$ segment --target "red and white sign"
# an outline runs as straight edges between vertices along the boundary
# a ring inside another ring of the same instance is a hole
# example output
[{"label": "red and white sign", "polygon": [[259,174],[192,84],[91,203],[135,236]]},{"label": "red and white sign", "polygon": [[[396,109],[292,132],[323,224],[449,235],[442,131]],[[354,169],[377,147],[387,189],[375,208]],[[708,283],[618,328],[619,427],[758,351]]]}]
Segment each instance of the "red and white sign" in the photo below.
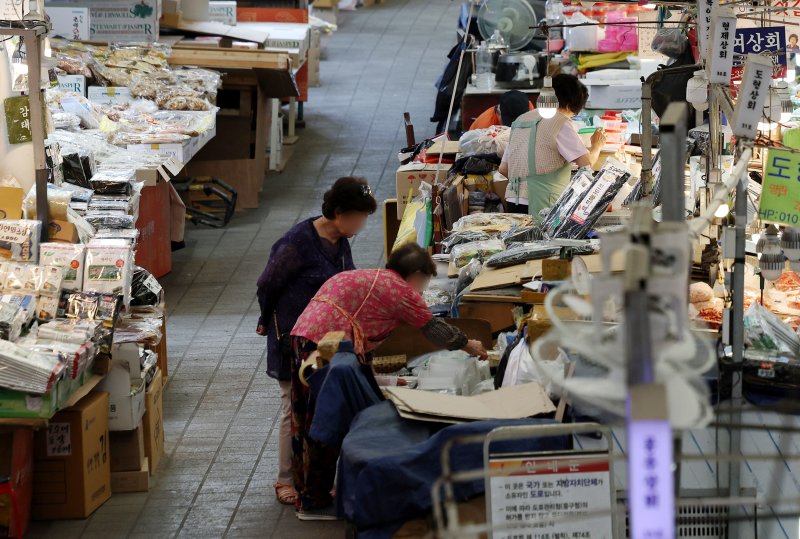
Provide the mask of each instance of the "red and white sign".
[{"label": "red and white sign", "polygon": [[[490,512],[493,539],[542,539],[558,537],[604,539],[613,539],[613,531],[610,466],[604,454],[594,455],[573,455],[553,457],[492,459],[488,464],[492,475],[489,486]],[[511,527],[505,529],[498,529],[504,524]]]}]

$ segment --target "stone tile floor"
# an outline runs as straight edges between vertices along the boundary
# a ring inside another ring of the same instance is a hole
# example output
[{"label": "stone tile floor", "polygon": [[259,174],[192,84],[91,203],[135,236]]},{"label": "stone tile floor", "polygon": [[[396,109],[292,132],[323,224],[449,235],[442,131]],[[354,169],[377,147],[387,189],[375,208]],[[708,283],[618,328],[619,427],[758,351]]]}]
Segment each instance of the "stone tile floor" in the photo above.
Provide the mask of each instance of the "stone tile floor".
[{"label": "stone tile floor", "polygon": [[[168,335],[170,378],[164,399],[166,452],[149,493],[116,495],[87,520],[34,524],[30,537],[88,538],[228,537],[343,538],[343,523],[303,523],[296,520],[293,509],[277,504],[272,487],[276,473],[278,385],[265,375],[264,339],[254,333],[258,312],[254,284],[266,261],[272,243],[295,222],[317,212],[324,192],[338,176],[354,174],[368,177],[379,200],[393,197],[397,150],[406,145],[401,113],[412,112],[418,139],[434,134],[430,122],[435,95],[434,83],[445,66],[447,52],[455,40],[459,3],[442,0],[388,0],[383,4],[341,15],[340,31],[323,39],[322,87],[312,90],[305,111],[306,124],[287,171],[267,177],[260,210],[239,214],[224,231],[187,226],[187,248],[174,254],[174,271],[164,279],[169,307]],[[354,252],[358,266],[373,267],[383,263],[383,229],[380,211],[354,241]]]}]

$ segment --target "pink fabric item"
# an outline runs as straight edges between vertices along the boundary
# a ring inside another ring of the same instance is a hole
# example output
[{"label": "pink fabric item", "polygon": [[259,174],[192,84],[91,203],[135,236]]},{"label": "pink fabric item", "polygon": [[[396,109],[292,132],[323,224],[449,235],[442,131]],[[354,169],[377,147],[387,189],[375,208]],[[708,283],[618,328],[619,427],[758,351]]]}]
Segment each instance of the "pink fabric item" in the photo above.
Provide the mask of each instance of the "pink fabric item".
[{"label": "pink fabric item", "polygon": [[[342,272],[329,279],[318,292],[315,299],[323,298],[334,303],[355,318],[361,327],[366,340],[365,351],[375,350],[402,321],[420,329],[431,320],[433,316],[420,294],[394,271],[383,269],[368,269]],[[348,319],[330,304],[312,300],[297,321],[291,334],[317,343],[329,332],[344,331],[348,339],[352,340],[352,327]]]}]

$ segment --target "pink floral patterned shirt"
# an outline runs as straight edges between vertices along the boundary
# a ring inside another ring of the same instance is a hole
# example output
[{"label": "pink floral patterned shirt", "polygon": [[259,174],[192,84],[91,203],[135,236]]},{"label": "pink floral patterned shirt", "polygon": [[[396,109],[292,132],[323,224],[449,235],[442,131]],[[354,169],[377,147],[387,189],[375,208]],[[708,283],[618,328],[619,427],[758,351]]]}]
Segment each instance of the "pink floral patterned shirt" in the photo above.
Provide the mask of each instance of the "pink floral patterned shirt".
[{"label": "pink floral patterned shirt", "polygon": [[420,329],[434,317],[421,296],[395,271],[384,269],[367,269],[342,272],[332,277],[324,284],[296,322],[291,334],[317,343],[329,332],[344,331],[349,341],[353,338],[352,324],[349,319],[330,303],[334,303],[355,319],[360,326],[365,339],[364,348],[367,352],[376,349],[402,321]]}]

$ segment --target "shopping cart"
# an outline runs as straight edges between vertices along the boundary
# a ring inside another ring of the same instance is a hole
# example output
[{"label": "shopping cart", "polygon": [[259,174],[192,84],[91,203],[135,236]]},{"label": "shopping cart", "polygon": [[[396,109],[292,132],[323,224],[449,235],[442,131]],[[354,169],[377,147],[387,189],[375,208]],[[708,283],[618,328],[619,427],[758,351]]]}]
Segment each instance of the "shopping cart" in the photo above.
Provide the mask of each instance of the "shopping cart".
[{"label": "shopping cart", "polygon": [[172,180],[173,185],[186,206],[186,219],[196,225],[204,225],[216,228],[223,228],[229,223],[235,211],[238,195],[236,190],[220,179],[208,176],[201,176],[197,177],[177,177]]}]

